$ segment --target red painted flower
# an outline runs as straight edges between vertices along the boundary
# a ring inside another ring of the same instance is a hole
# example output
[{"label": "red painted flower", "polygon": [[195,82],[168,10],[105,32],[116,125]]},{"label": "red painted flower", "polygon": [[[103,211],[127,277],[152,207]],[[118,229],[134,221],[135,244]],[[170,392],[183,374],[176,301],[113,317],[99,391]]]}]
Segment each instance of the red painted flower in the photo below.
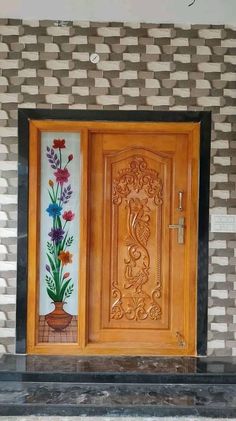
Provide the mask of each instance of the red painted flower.
[{"label": "red painted flower", "polygon": [[69,163],[72,159],[73,161],[73,154],[70,154],[68,157],[68,158]]},{"label": "red painted flower", "polygon": [[71,211],[65,211],[62,216],[65,221],[72,221],[74,218],[75,214],[70,210]]},{"label": "red painted flower", "polygon": [[70,275],[69,271],[68,273],[67,271],[63,276],[63,280],[69,277]]},{"label": "red painted flower", "polygon": [[65,148],[65,139],[54,139],[53,144],[53,148],[56,149],[60,149]]},{"label": "red painted flower", "polygon": [[61,186],[64,183],[68,182],[68,180],[70,176],[70,174],[68,170],[66,169],[68,168],[62,169],[58,168],[56,172],[54,174],[56,178],[56,182],[60,184]]}]

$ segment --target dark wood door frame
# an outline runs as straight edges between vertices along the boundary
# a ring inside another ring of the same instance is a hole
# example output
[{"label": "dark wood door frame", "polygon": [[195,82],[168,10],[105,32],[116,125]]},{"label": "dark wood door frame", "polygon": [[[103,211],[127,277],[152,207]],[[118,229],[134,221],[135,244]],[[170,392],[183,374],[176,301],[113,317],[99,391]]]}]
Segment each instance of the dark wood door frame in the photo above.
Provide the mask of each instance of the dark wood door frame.
[{"label": "dark wood door frame", "polygon": [[211,113],[207,111],[198,112],[178,111],[109,111],[103,110],[99,111],[81,110],[51,110],[29,109],[20,109],[18,114],[19,120],[19,151],[18,174],[18,237],[17,241],[18,247],[17,270],[17,304],[16,327],[16,353],[26,353],[26,328],[27,306],[27,263],[28,259],[27,255],[28,227],[28,171],[29,149],[29,122],[31,119],[38,120],[92,121],[161,122],[200,122],[200,173],[199,196],[199,217],[198,240],[198,274],[197,307],[197,355],[206,355],[207,349],[207,322],[208,300],[208,261],[209,219],[209,194],[210,160],[211,120]]}]

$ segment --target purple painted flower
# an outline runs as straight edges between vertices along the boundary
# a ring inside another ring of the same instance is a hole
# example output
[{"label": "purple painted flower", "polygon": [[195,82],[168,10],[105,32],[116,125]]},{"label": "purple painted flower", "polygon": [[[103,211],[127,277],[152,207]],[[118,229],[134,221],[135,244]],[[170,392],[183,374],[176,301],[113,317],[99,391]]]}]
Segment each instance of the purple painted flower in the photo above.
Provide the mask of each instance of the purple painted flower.
[{"label": "purple painted flower", "polygon": [[57,155],[52,148],[47,147],[47,151],[46,155],[50,164],[52,169],[57,169],[59,167],[60,161]]},{"label": "purple painted flower", "polygon": [[60,199],[64,205],[65,204],[68,203],[69,200],[72,194],[73,193],[71,189],[71,185],[68,185],[70,186],[64,188],[63,191],[63,192]]},{"label": "purple painted flower", "polygon": [[50,236],[52,241],[54,241],[57,245],[63,238],[63,236],[65,232],[64,231],[62,228],[52,228],[48,235]]},{"label": "purple painted flower", "polygon": [[51,272],[50,267],[47,263],[46,265],[46,270],[50,273]]}]

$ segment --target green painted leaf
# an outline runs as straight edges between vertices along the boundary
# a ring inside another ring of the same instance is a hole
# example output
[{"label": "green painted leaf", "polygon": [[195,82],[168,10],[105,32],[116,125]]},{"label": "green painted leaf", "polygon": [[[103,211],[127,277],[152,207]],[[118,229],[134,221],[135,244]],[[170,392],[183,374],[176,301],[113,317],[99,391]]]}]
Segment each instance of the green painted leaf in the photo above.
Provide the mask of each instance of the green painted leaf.
[{"label": "green painted leaf", "polygon": [[72,245],[74,238],[73,240],[73,236],[72,236],[68,238],[66,242],[66,246],[69,247]]},{"label": "green painted leaf", "polygon": [[67,238],[68,234],[68,230],[64,238],[64,239],[60,245],[60,249],[59,252],[62,250],[64,250],[65,245]]},{"label": "green painted leaf", "polygon": [[52,271],[55,272],[56,270],[56,268],[54,263],[50,255],[47,253],[47,255]]},{"label": "green painted leaf", "polygon": [[52,291],[48,288],[47,287],[47,292],[50,298],[54,301],[59,301],[57,295]]},{"label": "green painted leaf", "polygon": [[66,289],[68,285],[71,280],[71,277],[69,280],[65,281],[61,289],[60,294],[60,301],[63,301],[64,294]]},{"label": "green painted leaf", "polygon": [[65,292],[65,298],[69,298],[71,295],[73,291],[74,285],[73,284],[69,286],[68,286]]},{"label": "green painted leaf", "polygon": [[53,204],[55,201],[52,195],[48,189],[48,193]]},{"label": "green painted leaf", "polygon": [[57,218],[57,224],[58,228],[62,228],[61,218],[59,216],[55,217]]}]

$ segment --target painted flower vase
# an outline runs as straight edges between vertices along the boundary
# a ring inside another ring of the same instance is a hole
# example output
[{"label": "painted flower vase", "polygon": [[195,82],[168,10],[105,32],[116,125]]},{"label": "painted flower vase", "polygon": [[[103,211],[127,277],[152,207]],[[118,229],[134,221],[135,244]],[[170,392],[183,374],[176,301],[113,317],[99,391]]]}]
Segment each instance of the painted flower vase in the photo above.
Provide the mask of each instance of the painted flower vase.
[{"label": "painted flower vase", "polygon": [[53,302],[54,306],[55,304],[55,309],[51,312],[45,316],[46,321],[49,326],[50,327],[54,330],[57,331],[61,331],[68,327],[71,322],[73,316],[66,312],[63,307],[65,303],[63,302]]}]

